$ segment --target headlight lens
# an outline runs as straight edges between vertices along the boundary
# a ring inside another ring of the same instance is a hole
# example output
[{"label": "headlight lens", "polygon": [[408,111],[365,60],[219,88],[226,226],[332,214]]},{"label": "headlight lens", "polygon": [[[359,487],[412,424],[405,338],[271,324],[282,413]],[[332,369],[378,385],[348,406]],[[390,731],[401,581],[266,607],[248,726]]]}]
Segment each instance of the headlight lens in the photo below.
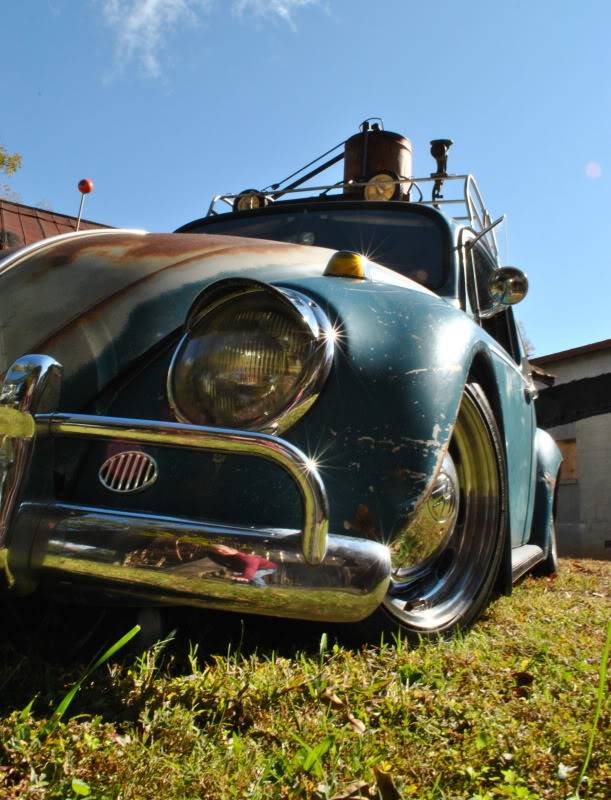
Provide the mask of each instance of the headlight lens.
[{"label": "headlight lens", "polygon": [[262,193],[255,190],[245,190],[238,195],[234,201],[233,207],[235,211],[254,210],[259,209],[268,205],[268,198]]},{"label": "headlight lens", "polygon": [[388,172],[381,172],[370,178],[364,188],[364,196],[367,201],[387,201],[399,198],[400,192],[400,186],[397,182],[398,178],[394,173]]},{"label": "headlight lens", "polygon": [[203,304],[201,311],[190,314],[189,330],[177,348],[168,377],[168,395],[177,417],[194,424],[222,426],[272,432],[284,430],[296,421],[313,403],[330,368],[333,350],[331,327],[325,315],[312,301],[296,292],[248,284],[236,290],[235,286],[219,300]]}]

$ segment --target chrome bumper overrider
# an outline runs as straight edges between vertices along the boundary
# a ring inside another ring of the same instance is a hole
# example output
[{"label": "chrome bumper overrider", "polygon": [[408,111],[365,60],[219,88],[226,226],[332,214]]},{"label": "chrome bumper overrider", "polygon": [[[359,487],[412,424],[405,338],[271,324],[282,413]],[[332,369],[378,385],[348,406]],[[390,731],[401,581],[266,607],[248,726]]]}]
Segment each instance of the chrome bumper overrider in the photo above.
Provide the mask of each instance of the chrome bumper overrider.
[{"label": "chrome bumper overrider", "polygon": [[[379,543],[349,537],[328,535],[328,505],[325,490],[317,470],[300,450],[284,440],[269,435],[226,429],[160,422],[53,413],[59,396],[61,366],[48,356],[23,356],[7,372],[0,390],[0,546],[0,565],[10,575],[13,564],[40,579],[53,578],[79,585],[88,584],[141,601],[192,605],[317,620],[350,621],[365,618],[382,600],[389,582],[390,564],[388,549]],[[231,528],[200,521],[77,507],[44,500],[27,503],[22,495],[35,444],[55,437],[113,439],[125,442],[255,456],[271,461],[286,471],[299,489],[303,507],[303,531]]]}]

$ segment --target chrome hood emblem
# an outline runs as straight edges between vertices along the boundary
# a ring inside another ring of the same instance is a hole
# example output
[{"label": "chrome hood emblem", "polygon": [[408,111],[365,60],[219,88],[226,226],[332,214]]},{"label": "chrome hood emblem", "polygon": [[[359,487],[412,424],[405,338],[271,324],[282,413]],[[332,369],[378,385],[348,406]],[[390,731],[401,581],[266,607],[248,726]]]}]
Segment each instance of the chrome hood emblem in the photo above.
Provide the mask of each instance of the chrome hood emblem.
[{"label": "chrome hood emblem", "polygon": [[100,469],[98,475],[100,481],[105,488],[113,492],[128,493],[140,491],[154,484],[158,476],[158,467],[156,461],[149,455],[141,451],[132,450],[116,454],[105,460]]}]

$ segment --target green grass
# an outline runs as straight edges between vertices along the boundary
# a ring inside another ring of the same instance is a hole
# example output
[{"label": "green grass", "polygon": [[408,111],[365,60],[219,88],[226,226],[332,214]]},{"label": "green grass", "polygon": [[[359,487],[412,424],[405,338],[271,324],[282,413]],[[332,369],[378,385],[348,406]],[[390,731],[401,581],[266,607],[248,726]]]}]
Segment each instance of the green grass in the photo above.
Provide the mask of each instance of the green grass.
[{"label": "green grass", "polygon": [[[378,647],[351,648],[337,643],[335,629],[250,618],[243,629],[233,616],[173,612],[186,628],[172,640],[88,671],[95,659],[91,647],[111,644],[134,623],[127,611],[102,619],[94,608],[79,612],[14,604],[2,615],[9,638],[0,645],[0,797],[9,800],[36,798],[118,798],[122,800],[180,798],[374,798],[554,799],[573,797],[603,800],[611,795],[608,756],[609,707],[601,662],[607,634],[609,564],[566,560],[558,577],[524,581],[510,598],[500,598],[471,632],[452,641],[414,646],[390,641]],[[61,719],[52,713],[77,683],[80,688]]]}]

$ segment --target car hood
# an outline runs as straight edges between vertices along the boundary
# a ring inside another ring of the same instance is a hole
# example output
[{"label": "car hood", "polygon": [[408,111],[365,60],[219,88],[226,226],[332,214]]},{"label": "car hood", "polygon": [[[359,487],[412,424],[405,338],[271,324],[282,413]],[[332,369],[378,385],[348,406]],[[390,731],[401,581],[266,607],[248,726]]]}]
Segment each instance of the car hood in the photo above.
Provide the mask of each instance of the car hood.
[{"label": "car hood", "polygon": [[[127,366],[182,325],[191,303],[205,287],[216,280],[235,276],[252,277],[265,282],[301,281],[321,276],[333,251],[317,247],[209,234],[149,234],[130,231],[100,231],[51,240],[30,252],[26,249],[0,265],[0,375],[18,357],[29,352],[46,353],[57,359],[64,367],[64,389],[61,407],[67,411],[82,410],[104,386]],[[425,289],[387,269],[371,265],[379,281],[404,284],[429,295]]]},{"label": "car hood", "polygon": [[207,284],[219,278],[250,274],[267,281],[289,271],[297,275],[321,274],[330,252],[307,247],[223,236],[192,234],[139,234],[124,232],[69,238],[49,244],[0,270],[0,373],[21,355],[30,352],[48,353],[64,365],[66,381],[93,362],[97,365],[96,388],[100,389],[126,364],[136,358],[181,325],[192,301]]}]

